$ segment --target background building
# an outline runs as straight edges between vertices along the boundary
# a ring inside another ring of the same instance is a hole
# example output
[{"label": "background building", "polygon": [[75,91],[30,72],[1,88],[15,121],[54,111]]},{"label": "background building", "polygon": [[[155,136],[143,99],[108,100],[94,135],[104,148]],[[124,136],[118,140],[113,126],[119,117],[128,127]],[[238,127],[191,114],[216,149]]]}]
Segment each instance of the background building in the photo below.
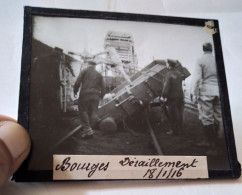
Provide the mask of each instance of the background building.
[{"label": "background building", "polygon": [[[33,38],[32,45],[32,49],[31,82],[31,89],[35,91],[35,92],[31,99],[37,105],[42,105],[42,107],[46,107],[51,110],[55,111],[59,110],[63,112],[67,112],[72,105],[73,93],[72,93],[76,75],[73,70],[72,64],[78,61],[62,52],[64,51],[59,48],[53,48]],[[49,108],[53,107],[53,109]]]}]

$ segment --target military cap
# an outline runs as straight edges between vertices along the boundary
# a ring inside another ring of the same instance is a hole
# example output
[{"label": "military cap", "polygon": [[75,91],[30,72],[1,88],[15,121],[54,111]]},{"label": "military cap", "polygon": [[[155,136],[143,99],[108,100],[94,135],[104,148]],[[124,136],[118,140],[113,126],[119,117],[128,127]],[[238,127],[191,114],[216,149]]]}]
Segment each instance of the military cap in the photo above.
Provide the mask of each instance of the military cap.
[{"label": "military cap", "polygon": [[88,59],[87,62],[88,64],[93,65],[97,65],[96,61],[94,60],[96,59]]},{"label": "military cap", "polygon": [[207,42],[208,43],[204,43],[203,46],[203,50],[206,51],[212,51],[212,44]]}]

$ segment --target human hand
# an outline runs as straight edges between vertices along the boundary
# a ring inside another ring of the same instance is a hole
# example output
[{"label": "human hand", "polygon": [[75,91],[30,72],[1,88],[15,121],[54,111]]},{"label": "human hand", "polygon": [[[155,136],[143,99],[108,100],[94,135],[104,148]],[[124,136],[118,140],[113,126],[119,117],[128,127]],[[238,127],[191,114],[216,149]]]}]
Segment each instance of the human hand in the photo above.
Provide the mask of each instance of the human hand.
[{"label": "human hand", "polygon": [[166,102],[168,100],[166,99],[168,98],[160,97],[160,101],[162,102]]},{"label": "human hand", "polygon": [[73,93],[75,99],[77,95],[77,92],[74,86]]},{"label": "human hand", "polygon": [[4,185],[9,178],[13,175],[20,166],[25,159],[27,157],[30,150],[30,144],[31,146],[30,138],[28,134],[24,128],[18,124],[16,122],[14,119],[1,115],[0,116],[0,187]]}]

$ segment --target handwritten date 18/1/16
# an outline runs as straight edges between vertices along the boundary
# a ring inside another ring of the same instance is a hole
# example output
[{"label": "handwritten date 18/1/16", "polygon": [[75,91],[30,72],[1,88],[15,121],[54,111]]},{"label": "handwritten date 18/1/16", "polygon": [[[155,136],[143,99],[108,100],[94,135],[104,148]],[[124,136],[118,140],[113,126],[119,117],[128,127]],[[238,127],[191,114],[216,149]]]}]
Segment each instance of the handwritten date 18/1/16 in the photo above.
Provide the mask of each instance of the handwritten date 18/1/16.
[{"label": "handwritten date 18/1/16", "polygon": [[178,178],[182,176],[182,171],[185,169],[183,168],[180,169],[176,170],[178,169],[174,169],[172,168],[167,170],[167,169],[162,168],[160,169],[155,168],[151,169],[148,169],[144,175],[143,178],[152,179],[158,179],[165,178],[167,179]]}]

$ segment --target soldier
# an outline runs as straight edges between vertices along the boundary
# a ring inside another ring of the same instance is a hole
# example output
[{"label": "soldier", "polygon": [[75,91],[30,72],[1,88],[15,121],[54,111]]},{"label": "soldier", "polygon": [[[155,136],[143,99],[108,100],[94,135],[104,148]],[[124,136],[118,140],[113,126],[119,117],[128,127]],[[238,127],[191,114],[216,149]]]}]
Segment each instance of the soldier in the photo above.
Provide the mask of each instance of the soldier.
[{"label": "soldier", "polygon": [[88,136],[90,136],[94,134],[94,132],[92,128],[96,123],[98,119],[97,113],[100,100],[102,99],[105,93],[105,85],[104,80],[101,74],[95,70],[96,64],[93,60],[87,60],[88,64],[87,68],[83,69],[80,73],[75,83],[74,88],[74,95],[76,96],[77,93],[81,85],[80,95],[79,93],[79,95],[78,106],[81,120],[83,127],[82,126],[83,132],[82,137],[84,138]]},{"label": "soldier", "polygon": [[165,77],[163,90],[162,93],[161,97],[161,101],[165,101],[167,102],[168,112],[169,117],[171,126],[171,131],[167,133],[170,133],[168,134],[180,135],[182,130],[183,119],[184,101],[184,96],[182,86],[183,77],[181,73],[175,70],[175,67],[178,61],[169,59],[167,61],[167,67],[169,71],[167,73]]},{"label": "soldier", "polygon": [[[210,149],[207,153],[207,155],[217,155],[216,146],[216,142],[218,134],[221,133],[221,106],[220,102],[218,84],[216,68],[215,58],[212,54],[212,44],[210,43],[203,44],[203,49],[204,53],[202,57],[198,59],[197,63],[194,70],[192,82],[191,94],[191,98],[194,103],[198,103],[199,117],[202,123],[204,132],[209,143]],[[202,146],[209,145],[204,142],[197,144]]]}]

